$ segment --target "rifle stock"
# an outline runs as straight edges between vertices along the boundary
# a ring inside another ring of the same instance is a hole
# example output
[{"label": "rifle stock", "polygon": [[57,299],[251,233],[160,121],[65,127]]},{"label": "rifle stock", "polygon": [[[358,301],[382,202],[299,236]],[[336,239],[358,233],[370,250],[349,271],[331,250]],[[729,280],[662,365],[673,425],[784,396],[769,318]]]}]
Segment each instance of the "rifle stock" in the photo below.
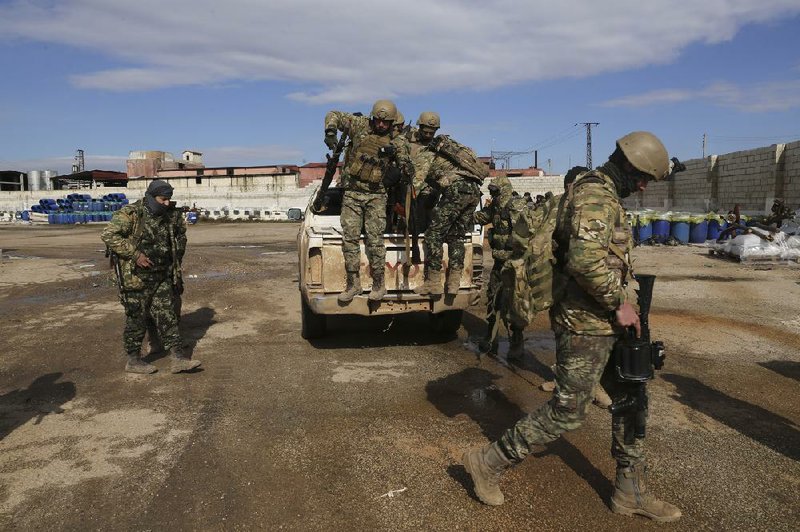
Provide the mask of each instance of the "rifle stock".
[{"label": "rifle stock", "polygon": [[324,212],[327,207],[325,203],[325,195],[329,187],[336,172],[340,157],[344,149],[348,137],[347,132],[343,132],[332,153],[326,155],[327,160],[326,169],[321,185],[312,204],[312,211],[316,213]]}]

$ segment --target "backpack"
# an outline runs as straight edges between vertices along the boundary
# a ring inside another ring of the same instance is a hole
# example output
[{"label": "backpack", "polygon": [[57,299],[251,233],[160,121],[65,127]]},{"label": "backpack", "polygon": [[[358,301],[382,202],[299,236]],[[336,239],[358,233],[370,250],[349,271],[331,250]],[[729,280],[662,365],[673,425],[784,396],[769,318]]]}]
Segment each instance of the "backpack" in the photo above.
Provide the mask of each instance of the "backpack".
[{"label": "backpack", "polygon": [[500,273],[502,286],[498,293],[502,300],[500,315],[508,326],[524,328],[531,322],[537,313],[549,309],[553,303],[553,269],[555,264],[553,232],[570,195],[558,195],[550,198],[536,209],[519,218],[514,225],[512,236],[515,252],[514,257],[505,261]]},{"label": "backpack", "polygon": [[428,146],[431,151],[445,158],[460,169],[464,171],[474,179],[482,183],[489,175],[489,171],[488,166],[480,161],[472,150],[466,146],[454,140],[447,135],[437,135]]}]

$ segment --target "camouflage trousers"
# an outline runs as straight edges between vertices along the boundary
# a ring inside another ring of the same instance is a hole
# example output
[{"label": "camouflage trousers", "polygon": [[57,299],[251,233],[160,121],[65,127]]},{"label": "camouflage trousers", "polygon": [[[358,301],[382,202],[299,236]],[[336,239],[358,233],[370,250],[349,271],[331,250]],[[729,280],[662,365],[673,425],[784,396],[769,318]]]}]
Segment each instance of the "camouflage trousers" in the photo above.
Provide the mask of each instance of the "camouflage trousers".
[{"label": "camouflage trousers", "polygon": [[176,303],[171,279],[168,275],[156,276],[146,280],[144,289],[135,291],[127,291],[123,293],[122,302],[125,310],[126,322],[123,337],[123,345],[126,353],[138,355],[146,332],[148,328],[148,320],[152,319],[164,349],[168,349],[181,345],[182,341],[178,330],[178,319],[176,313]]},{"label": "camouflage trousers", "polygon": [[[501,436],[499,442],[507,457],[514,462],[520,462],[538,446],[554,441],[563,433],[578,428],[585,419],[587,406],[592,400],[594,386],[600,381],[613,400],[621,399],[626,393],[625,385],[616,381],[613,361],[608,361],[617,336],[597,336],[581,335],[559,328],[556,332],[556,387],[550,400],[532,413],[527,415]],[[611,416],[612,438],[611,453],[621,467],[636,465],[644,461],[643,439],[634,438],[635,411]]]},{"label": "camouflage trousers", "polygon": [[346,191],[343,198],[340,219],[343,232],[342,250],[344,257],[346,272],[355,273],[360,271],[360,237],[363,226],[365,238],[365,247],[368,260],[373,271],[384,271],[386,251],[383,236],[386,225],[386,213],[387,197],[385,193],[378,194],[352,191]]},{"label": "camouflage trousers", "polygon": [[[492,269],[490,272],[487,287],[487,306],[486,319],[491,330],[496,322],[498,313],[502,312],[504,303],[502,296],[498,297],[502,289],[502,279],[500,274],[505,261],[503,260],[495,259]],[[510,328],[512,331],[518,328],[512,325]]]},{"label": "camouflage trousers", "polygon": [[458,179],[444,189],[433,212],[431,222],[425,233],[425,256],[427,267],[432,270],[442,271],[443,265],[443,243],[448,244],[448,257],[450,268],[463,269],[465,252],[464,241],[465,234],[471,228],[474,212],[480,200],[480,190],[477,183],[464,179]]}]

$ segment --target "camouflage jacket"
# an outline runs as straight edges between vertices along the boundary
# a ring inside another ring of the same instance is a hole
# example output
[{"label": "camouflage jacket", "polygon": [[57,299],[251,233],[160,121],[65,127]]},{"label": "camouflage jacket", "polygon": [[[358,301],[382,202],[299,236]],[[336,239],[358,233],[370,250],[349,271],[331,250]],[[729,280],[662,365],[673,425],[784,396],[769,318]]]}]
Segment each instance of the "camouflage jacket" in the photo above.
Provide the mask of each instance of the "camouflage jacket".
[{"label": "camouflage jacket", "polygon": [[512,231],[517,221],[527,208],[525,200],[512,196],[513,188],[507,176],[497,176],[492,183],[500,188],[500,193],[487,207],[475,213],[474,218],[475,222],[482,225],[493,224],[488,237],[494,260],[506,260],[512,257]]},{"label": "camouflage jacket", "polygon": [[445,189],[452,183],[459,179],[472,179],[472,175],[460,168],[446,158],[427,148],[421,150],[415,160],[415,167],[418,175],[417,180],[425,182],[438,191]]},{"label": "camouflage jacket", "polygon": [[552,322],[579,334],[596,335],[612,335],[622,331],[614,324],[614,310],[630,298],[625,288],[630,272],[630,252],[633,246],[632,233],[613,180],[599,169],[588,173],[575,182],[566,202],[553,234],[555,255],[557,262],[554,272],[554,303],[550,313]]},{"label": "camouflage jacket", "polygon": [[[326,114],[324,127],[326,131],[333,129],[345,132],[350,136],[350,143],[345,154],[342,176],[343,185],[348,190],[360,192],[385,194],[386,191],[381,179],[382,175],[394,161],[406,182],[412,182],[414,175],[414,166],[411,159],[408,142],[403,135],[398,135],[393,131],[384,136],[373,134],[369,118],[339,111],[331,111]],[[375,151],[376,147],[390,144],[396,148],[396,155],[393,160],[376,156]]]},{"label": "camouflage jacket", "polygon": [[420,169],[423,160],[420,156],[426,145],[419,140],[417,128],[411,128],[406,137],[408,141],[410,153],[415,170],[415,174],[413,182],[416,193],[419,194],[429,192],[430,187],[425,181],[424,169]]},{"label": "camouflage jacket", "polygon": [[118,274],[122,290],[140,290],[144,288],[148,271],[139,268],[135,263],[138,256],[142,253],[149,257],[163,259],[149,272],[156,273],[168,270],[176,287],[182,283],[181,270],[181,263],[186,247],[186,223],[181,211],[174,209],[170,210],[162,221],[147,212],[142,201],[138,201],[115,212],[111,220],[101,234],[101,238],[111,253],[115,254],[119,264]]}]

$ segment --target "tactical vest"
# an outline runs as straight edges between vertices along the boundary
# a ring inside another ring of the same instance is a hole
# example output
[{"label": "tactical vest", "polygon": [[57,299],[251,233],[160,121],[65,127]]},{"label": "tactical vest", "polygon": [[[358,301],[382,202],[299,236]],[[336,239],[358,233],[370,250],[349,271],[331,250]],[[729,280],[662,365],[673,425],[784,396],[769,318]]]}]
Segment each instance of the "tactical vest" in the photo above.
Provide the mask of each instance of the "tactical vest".
[{"label": "tactical vest", "polygon": [[470,148],[459,143],[446,135],[440,135],[435,137],[428,147],[432,151],[448,160],[460,170],[463,176],[474,180],[481,184],[489,174],[488,166],[481,162]]},{"label": "tactical vest", "polygon": [[382,182],[386,170],[389,162],[387,158],[379,157],[379,150],[391,143],[393,136],[389,134],[385,135],[366,134],[361,138],[359,143],[351,149],[350,160],[350,166],[348,169],[348,175],[353,179],[370,184],[376,185]]}]

